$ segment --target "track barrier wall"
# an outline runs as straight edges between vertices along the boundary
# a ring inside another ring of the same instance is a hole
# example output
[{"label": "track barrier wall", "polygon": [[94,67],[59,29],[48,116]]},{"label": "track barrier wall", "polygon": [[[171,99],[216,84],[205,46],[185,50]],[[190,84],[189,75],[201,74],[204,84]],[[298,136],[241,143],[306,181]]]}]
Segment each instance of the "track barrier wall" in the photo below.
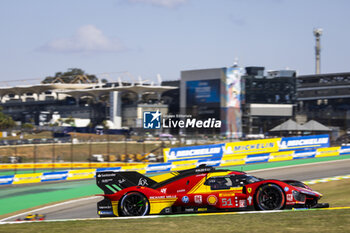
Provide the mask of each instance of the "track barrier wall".
[{"label": "track barrier wall", "polygon": [[270,162],[293,160],[299,159],[323,157],[349,155],[350,153],[350,146],[345,146],[341,147],[331,147],[293,151],[284,151],[268,153],[247,155],[233,155],[224,159],[200,159],[180,161],[152,164],[148,163],[144,164],[136,164],[125,166],[105,167],[94,169],[85,169],[49,172],[29,174],[21,174],[6,176],[0,176],[0,185],[22,184],[55,181],[86,179],[94,178],[96,173],[102,171],[137,171],[143,174],[147,173],[162,172],[166,172],[194,168],[202,164],[219,167],[220,166],[225,166],[242,165],[255,163]]}]

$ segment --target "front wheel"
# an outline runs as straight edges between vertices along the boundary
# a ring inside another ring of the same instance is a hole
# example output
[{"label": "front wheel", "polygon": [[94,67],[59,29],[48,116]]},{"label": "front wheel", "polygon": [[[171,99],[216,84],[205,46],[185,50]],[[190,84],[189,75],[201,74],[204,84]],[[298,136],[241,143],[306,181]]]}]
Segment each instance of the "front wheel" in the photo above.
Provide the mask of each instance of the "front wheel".
[{"label": "front wheel", "polygon": [[123,196],[120,202],[120,216],[143,216],[148,214],[149,212],[149,203],[147,199],[143,194],[136,192],[130,192]]},{"label": "front wheel", "polygon": [[285,203],[285,197],[284,193],[280,187],[274,184],[267,184],[260,187],[259,186],[256,196],[255,202],[257,209],[262,210],[279,210],[283,208]]}]

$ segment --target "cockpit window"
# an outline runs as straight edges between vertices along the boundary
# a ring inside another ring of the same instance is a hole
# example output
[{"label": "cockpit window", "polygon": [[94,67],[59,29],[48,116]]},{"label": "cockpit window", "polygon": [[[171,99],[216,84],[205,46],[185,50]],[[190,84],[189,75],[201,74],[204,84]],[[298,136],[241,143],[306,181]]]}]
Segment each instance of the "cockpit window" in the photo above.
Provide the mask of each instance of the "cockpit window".
[{"label": "cockpit window", "polygon": [[218,190],[229,189],[232,187],[241,187],[247,184],[248,184],[260,181],[261,179],[253,176],[241,175],[231,175],[233,176],[217,177],[211,177],[203,184],[211,187],[211,190]]},{"label": "cockpit window", "polygon": [[241,184],[239,185],[242,186],[248,184],[254,183],[262,180],[263,179],[252,176],[242,175],[238,175],[236,176],[232,176],[233,182],[237,184]]},{"label": "cockpit window", "polygon": [[205,185],[209,185],[211,188],[211,190],[229,189],[234,186],[232,186],[232,181],[231,179],[227,177],[228,178],[220,177],[211,177],[213,178],[209,178],[205,183]]}]

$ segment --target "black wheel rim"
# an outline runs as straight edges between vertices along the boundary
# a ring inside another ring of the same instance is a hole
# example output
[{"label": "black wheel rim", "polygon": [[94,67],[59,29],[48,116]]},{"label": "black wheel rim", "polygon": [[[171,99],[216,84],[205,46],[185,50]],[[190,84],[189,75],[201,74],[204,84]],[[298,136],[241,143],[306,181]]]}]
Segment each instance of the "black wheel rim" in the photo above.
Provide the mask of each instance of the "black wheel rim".
[{"label": "black wheel rim", "polygon": [[264,186],[266,187],[262,187],[259,193],[258,200],[259,207],[263,210],[271,210],[280,209],[282,206],[283,199],[283,195],[281,191],[276,187],[274,186]]},{"label": "black wheel rim", "polygon": [[121,207],[124,216],[142,216],[147,214],[148,210],[148,203],[147,198],[140,194],[134,193],[132,194],[128,194],[123,198]]}]

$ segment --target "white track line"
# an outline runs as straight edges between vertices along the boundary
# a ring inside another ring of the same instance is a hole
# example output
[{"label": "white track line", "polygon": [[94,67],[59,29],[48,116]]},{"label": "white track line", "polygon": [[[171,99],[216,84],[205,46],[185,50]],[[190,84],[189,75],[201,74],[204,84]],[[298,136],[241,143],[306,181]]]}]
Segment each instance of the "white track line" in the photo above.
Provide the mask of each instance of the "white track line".
[{"label": "white track line", "polygon": [[36,212],[51,208],[63,205],[75,203],[81,201],[83,201],[93,199],[100,198],[100,196],[90,196],[92,197],[88,197],[72,200],[55,204],[51,205],[36,209],[22,213],[18,214],[2,219],[0,219],[0,223],[12,218],[14,218],[34,212]]},{"label": "white track line", "polygon": [[56,222],[77,221],[85,221],[98,220],[96,221],[108,220],[119,221],[131,219],[145,219],[173,217],[187,217],[201,216],[222,215],[231,215],[240,214],[238,215],[247,214],[260,214],[279,213],[283,212],[302,211],[326,210],[335,210],[350,209],[350,207],[336,207],[336,208],[314,209],[305,209],[285,210],[281,210],[259,211],[253,211],[231,212],[223,212],[215,213],[189,214],[186,216],[186,214],[172,215],[154,215],[146,216],[126,217],[122,217],[114,218],[116,217],[104,218],[90,218],[68,219],[49,220],[35,221],[20,221],[4,222],[0,222],[0,225],[5,224],[13,224],[30,223],[51,222]]}]

